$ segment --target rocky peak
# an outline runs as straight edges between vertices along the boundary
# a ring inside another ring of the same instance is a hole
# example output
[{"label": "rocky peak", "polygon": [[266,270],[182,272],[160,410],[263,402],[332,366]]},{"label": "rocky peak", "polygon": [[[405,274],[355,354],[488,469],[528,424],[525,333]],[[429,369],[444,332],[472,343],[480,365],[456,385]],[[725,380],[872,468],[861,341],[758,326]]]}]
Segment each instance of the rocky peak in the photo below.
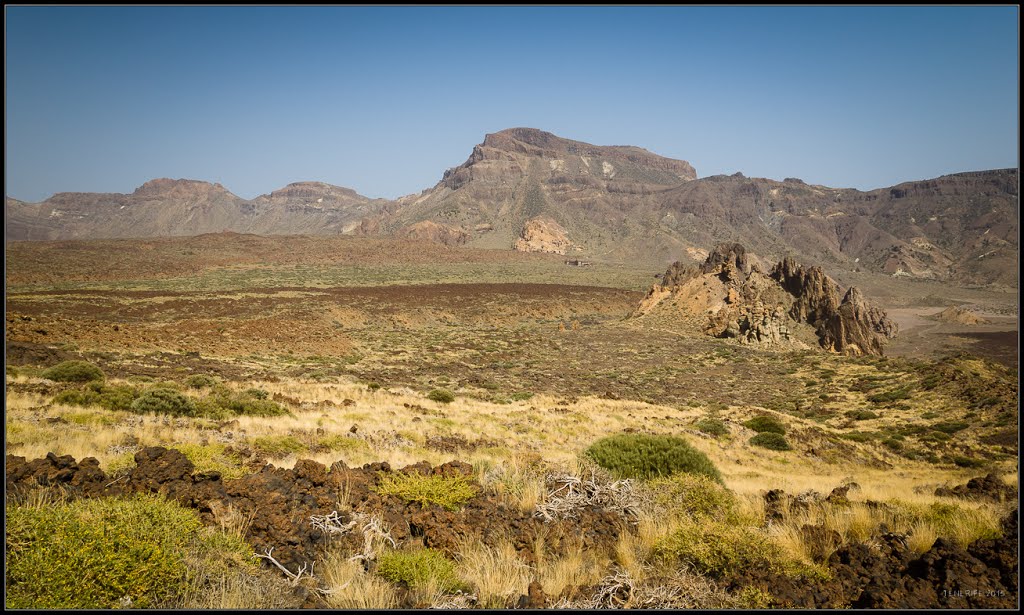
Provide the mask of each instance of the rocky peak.
[{"label": "rocky peak", "polygon": [[883,339],[896,336],[897,326],[880,309],[869,306],[857,287],[851,287],[847,292],[837,310],[826,317],[819,325],[818,329],[822,347],[840,353],[857,355],[866,354],[879,355],[883,354]]},{"label": "rocky peak", "polygon": [[805,267],[788,257],[775,265],[770,274],[765,275],[743,246],[735,242],[715,246],[701,266],[685,266],[677,262],[668,268],[660,285],[655,285],[637,312],[646,314],[668,294],[685,295],[675,304],[690,306],[694,312],[708,314],[704,332],[715,337],[738,338],[741,342],[769,346],[796,343],[796,330],[801,326],[814,333],[823,349],[845,354],[882,354],[884,339],[896,336],[898,326],[880,309],[869,305],[858,289],[852,286],[843,296],[840,286],[816,266]]},{"label": "rocky peak", "polygon": [[725,281],[741,281],[746,279],[755,267],[743,246],[737,243],[723,243],[716,246],[710,253],[700,268],[702,273],[719,275]]},{"label": "rocky peak", "polygon": [[800,322],[816,323],[837,310],[840,304],[841,288],[817,266],[806,268],[798,264],[790,257],[786,257],[774,267],[770,275],[774,279],[790,294],[797,298],[789,312],[792,318]]}]

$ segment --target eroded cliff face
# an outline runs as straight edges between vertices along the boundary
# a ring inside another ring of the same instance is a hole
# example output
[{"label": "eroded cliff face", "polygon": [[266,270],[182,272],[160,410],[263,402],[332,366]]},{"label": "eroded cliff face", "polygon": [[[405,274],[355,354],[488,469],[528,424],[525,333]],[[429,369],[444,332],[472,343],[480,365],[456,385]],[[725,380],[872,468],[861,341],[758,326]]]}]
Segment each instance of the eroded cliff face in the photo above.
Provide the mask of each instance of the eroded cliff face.
[{"label": "eroded cliff face", "polygon": [[829,351],[853,355],[882,355],[885,340],[896,336],[898,326],[879,308],[869,305],[860,292],[852,287],[843,294],[841,288],[818,267],[805,267],[788,258],[776,264],[770,273],[765,273],[755,256],[748,253],[741,244],[719,244],[700,266],[685,266],[676,261],[665,273],[660,284],[655,284],[636,311],[635,316],[642,317],[655,312],[676,311],[684,323],[697,326],[707,335],[722,338],[735,338],[741,342],[766,347],[803,347],[812,342]]}]

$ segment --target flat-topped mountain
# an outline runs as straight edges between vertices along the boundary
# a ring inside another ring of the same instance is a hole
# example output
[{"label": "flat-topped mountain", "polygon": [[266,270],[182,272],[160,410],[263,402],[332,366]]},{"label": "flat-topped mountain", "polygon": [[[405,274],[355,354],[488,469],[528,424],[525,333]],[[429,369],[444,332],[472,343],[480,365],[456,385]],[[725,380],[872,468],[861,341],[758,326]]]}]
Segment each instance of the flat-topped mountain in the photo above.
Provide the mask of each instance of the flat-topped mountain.
[{"label": "flat-topped mountain", "polygon": [[564,138],[532,128],[514,128],[486,135],[482,143],[475,146],[466,162],[445,172],[438,184],[424,192],[399,199],[397,209],[374,223],[371,232],[400,233],[402,229],[427,220],[461,231],[449,235],[472,246],[563,253],[583,252],[614,257],[630,251],[623,248],[623,240],[647,235],[643,212],[657,207],[657,194],[697,178],[689,162],[666,158],[633,146],[597,146]]},{"label": "flat-topped mountain", "polygon": [[375,214],[386,201],[366,198],[349,189],[319,182],[303,182],[291,184],[270,194],[247,200],[231,193],[220,184],[194,180],[161,178],[148,181],[130,194],[112,193],[59,193],[40,203],[27,203],[8,198],[5,204],[7,222],[5,236],[7,240],[103,239],[136,237],[189,236],[222,231],[263,234],[338,234],[351,231],[361,218]]}]

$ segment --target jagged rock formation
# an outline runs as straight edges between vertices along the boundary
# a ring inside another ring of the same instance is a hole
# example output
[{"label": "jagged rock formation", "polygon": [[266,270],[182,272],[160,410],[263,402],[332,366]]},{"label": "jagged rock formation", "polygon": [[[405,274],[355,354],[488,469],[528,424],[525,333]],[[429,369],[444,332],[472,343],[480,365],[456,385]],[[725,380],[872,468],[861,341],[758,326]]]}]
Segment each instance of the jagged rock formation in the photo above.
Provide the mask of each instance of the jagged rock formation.
[{"label": "jagged rock formation", "polygon": [[790,258],[783,259],[767,275],[755,258],[742,245],[734,243],[718,245],[700,266],[687,266],[678,262],[669,267],[659,284],[654,285],[635,313],[638,318],[673,307],[683,322],[698,325],[705,334],[721,338],[735,338],[741,342],[766,347],[803,346],[814,337],[820,347],[833,352],[855,355],[882,355],[885,340],[896,336],[897,326],[881,309],[869,306],[857,288],[852,287],[843,295],[839,286],[818,267],[803,267]]}]

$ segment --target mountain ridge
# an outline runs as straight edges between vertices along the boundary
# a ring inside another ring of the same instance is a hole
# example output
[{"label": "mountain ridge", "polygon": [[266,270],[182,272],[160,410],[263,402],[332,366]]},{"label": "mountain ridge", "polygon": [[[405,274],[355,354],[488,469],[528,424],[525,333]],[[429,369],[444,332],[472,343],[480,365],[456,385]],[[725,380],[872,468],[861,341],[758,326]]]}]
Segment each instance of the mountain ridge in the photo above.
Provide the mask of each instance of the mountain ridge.
[{"label": "mountain ridge", "polygon": [[345,234],[411,237],[482,248],[544,251],[612,262],[643,262],[659,268],[679,259],[697,261],[719,242],[735,241],[771,261],[790,255],[837,270],[870,271],[892,275],[980,284],[1017,285],[1018,170],[1014,168],[957,172],[866,191],[809,184],[797,178],[749,178],[740,173],[699,177],[690,162],[662,157],[634,145],[597,146],[533,128],[517,127],[486,134],[462,164],[445,170],[435,186],[394,200],[370,199],[349,188],[313,181],[295,182],[249,200],[236,196],[219,183],[157,177],[128,194],[61,192],[38,204],[6,197],[7,240],[78,239],[188,235],[224,231],[264,234]]}]

